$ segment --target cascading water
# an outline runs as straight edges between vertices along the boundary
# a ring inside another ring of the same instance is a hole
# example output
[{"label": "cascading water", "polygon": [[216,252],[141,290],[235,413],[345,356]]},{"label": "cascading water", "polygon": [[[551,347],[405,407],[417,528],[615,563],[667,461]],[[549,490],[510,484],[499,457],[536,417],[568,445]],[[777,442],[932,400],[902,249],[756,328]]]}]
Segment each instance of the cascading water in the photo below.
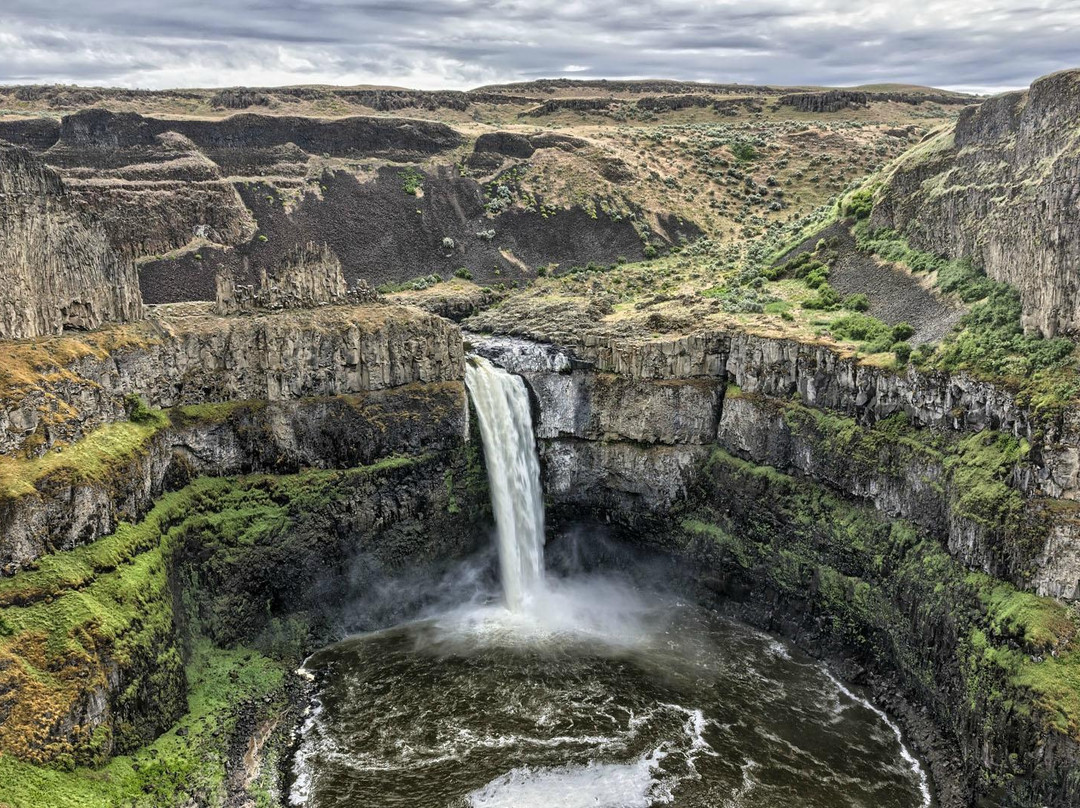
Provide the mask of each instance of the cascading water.
[{"label": "cascading water", "polygon": [[524,611],[543,587],[544,516],[539,468],[527,391],[523,380],[480,357],[470,357],[466,370],[466,384],[476,409],[484,448],[496,526],[501,577],[507,607],[514,612]]}]

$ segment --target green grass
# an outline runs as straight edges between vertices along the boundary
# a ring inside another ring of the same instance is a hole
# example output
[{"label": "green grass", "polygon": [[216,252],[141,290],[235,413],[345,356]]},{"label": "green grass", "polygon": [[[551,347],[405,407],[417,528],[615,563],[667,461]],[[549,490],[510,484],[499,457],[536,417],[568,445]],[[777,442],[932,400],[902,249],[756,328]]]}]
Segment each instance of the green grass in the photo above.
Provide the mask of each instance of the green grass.
[{"label": "green grass", "polygon": [[965,437],[957,443],[954,454],[946,460],[945,466],[951,473],[952,483],[958,494],[954,508],[957,514],[989,526],[1016,530],[1024,505],[1022,493],[1006,484],[1007,480],[1018,463],[1027,456],[1030,448],[1026,440],[1016,438],[1010,434],[997,432],[980,432]]},{"label": "green grass", "polygon": [[[994,635],[1004,640],[1013,639],[1041,653],[1055,652],[1069,646],[1076,636],[1078,615],[1056,600],[1017,590],[1011,586],[983,573],[972,572],[967,575],[967,582],[977,590]],[[1075,696],[1080,699],[1080,691]]]},{"label": "green grass", "polygon": [[139,419],[111,423],[98,427],[75,444],[50,451],[37,458],[0,457],[0,498],[14,498],[33,493],[40,482],[46,478],[62,477],[74,481],[93,481],[102,479],[119,470],[134,456],[145,448],[151,438],[170,424],[168,416],[162,412],[146,411]]},{"label": "green grass", "polygon": [[181,426],[193,423],[219,423],[223,422],[236,412],[245,411],[255,411],[263,409],[267,406],[267,402],[263,400],[235,401],[206,403],[177,406],[168,411],[171,419]]}]

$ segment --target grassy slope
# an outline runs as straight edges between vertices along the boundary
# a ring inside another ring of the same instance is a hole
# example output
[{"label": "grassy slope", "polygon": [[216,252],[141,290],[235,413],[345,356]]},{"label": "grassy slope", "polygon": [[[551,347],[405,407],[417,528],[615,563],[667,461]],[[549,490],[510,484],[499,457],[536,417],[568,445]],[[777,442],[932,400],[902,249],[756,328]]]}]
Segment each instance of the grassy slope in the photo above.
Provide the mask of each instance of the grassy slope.
[{"label": "grassy slope", "polygon": [[246,701],[281,700],[284,671],[281,663],[248,649],[219,649],[203,639],[196,643],[185,673],[190,686],[185,715],[167,732],[133,754],[115,757],[101,768],[78,768],[68,771],[26,764],[9,755],[0,755],[0,805],[9,808],[105,808],[180,805],[197,796],[212,802],[222,789],[225,777],[225,743],[236,724],[236,705]]},{"label": "grassy slope", "polygon": [[[223,650],[198,639],[199,617],[187,613],[183,624],[195,631],[194,653],[187,665],[188,714],[164,736],[144,747],[147,737],[172,724],[172,717],[183,713],[183,684],[170,574],[174,549],[193,539],[224,569],[233,555],[261,545],[271,546],[288,532],[295,516],[331,507],[339,487],[351,479],[401,469],[417,459],[392,456],[373,465],[342,471],[313,470],[289,476],[255,475],[238,478],[200,478],[182,490],[165,495],[139,524],[123,524],[114,534],[89,545],[43,557],[36,568],[0,581],[0,695],[0,708],[10,709],[0,727],[1,805],[117,805],[136,798],[139,806],[180,804],[180,795],[213,795],[221,784],[220,744],[233,714],[219,708],[271,692],[281,684],[281,664],[246,649]],[[50,733],[59,721],[95,686],[104,686],[110,662],[118,665],[129,687],[119,696],[119,707],[146,695],[160,701],[148,723],[139,720],[135,703],[112,738],[105,727],[75,733],[75,745]],[[133,753],[91,771],[83,765],[104,763],[109,741]],[[189,593],[184,602],[196,610],[214,601],[215,593]],[[51,768],[35,767],[33,761],[52,760]],[[210,619],[222,619],[214,605]]]}]

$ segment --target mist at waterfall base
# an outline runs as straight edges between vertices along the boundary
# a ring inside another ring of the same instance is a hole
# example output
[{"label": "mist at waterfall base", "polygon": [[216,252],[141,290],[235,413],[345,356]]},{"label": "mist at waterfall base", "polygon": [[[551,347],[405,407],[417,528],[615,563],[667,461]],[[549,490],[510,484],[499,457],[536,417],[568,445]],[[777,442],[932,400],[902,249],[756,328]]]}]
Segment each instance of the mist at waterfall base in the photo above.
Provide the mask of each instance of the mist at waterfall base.
[{"label": "mist at waterfall base", "polygon": [[781,806],[908,808],[931,805],[924,773],[903,745],[899,731],[882,712],[840,683],[819,663],[773,637],[720,616],[681,597],[680,570],[670,560],[642,555],[607,540],[601,528],[584,526],[557,536],[543,549],[543,515],[527,399],[521,380],[487,366],[487,391],[478,391],[475,366],[470,367],[470,393],[479,411],[503,420],[483,428],[485,455],[492,483],[495,502],[498,553],[488,552],[448,568],[383,583],[353,613],[362,625],[394,615],[410,619],[348,638],[315,654],[304,664],[318,684],[294,760],[290,803],[315,808],[406,806],[416,808],[606,808]]}]

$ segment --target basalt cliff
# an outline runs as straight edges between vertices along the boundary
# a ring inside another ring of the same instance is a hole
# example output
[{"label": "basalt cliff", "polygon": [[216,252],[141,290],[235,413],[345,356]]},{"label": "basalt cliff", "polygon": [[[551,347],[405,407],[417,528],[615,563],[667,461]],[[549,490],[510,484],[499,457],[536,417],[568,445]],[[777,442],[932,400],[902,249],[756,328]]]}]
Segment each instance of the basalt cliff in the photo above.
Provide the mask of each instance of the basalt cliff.
[{"label": "basalt cliff", "polygon": [[1077,332],[1079,320],[1077,288],[1080,281],[1080,136],[1074,124],[1080,112],[1080,73],[1071,69],[1039,79],[1028,90],[1004,94],[964,110],[956,123],[928,139],[898,164],[881,189],[873,223],[897,229],[921,248],[936,254],[969,259],[991,276],[1018,288],[1023,302],[1025,326],[1047,335]]}]

